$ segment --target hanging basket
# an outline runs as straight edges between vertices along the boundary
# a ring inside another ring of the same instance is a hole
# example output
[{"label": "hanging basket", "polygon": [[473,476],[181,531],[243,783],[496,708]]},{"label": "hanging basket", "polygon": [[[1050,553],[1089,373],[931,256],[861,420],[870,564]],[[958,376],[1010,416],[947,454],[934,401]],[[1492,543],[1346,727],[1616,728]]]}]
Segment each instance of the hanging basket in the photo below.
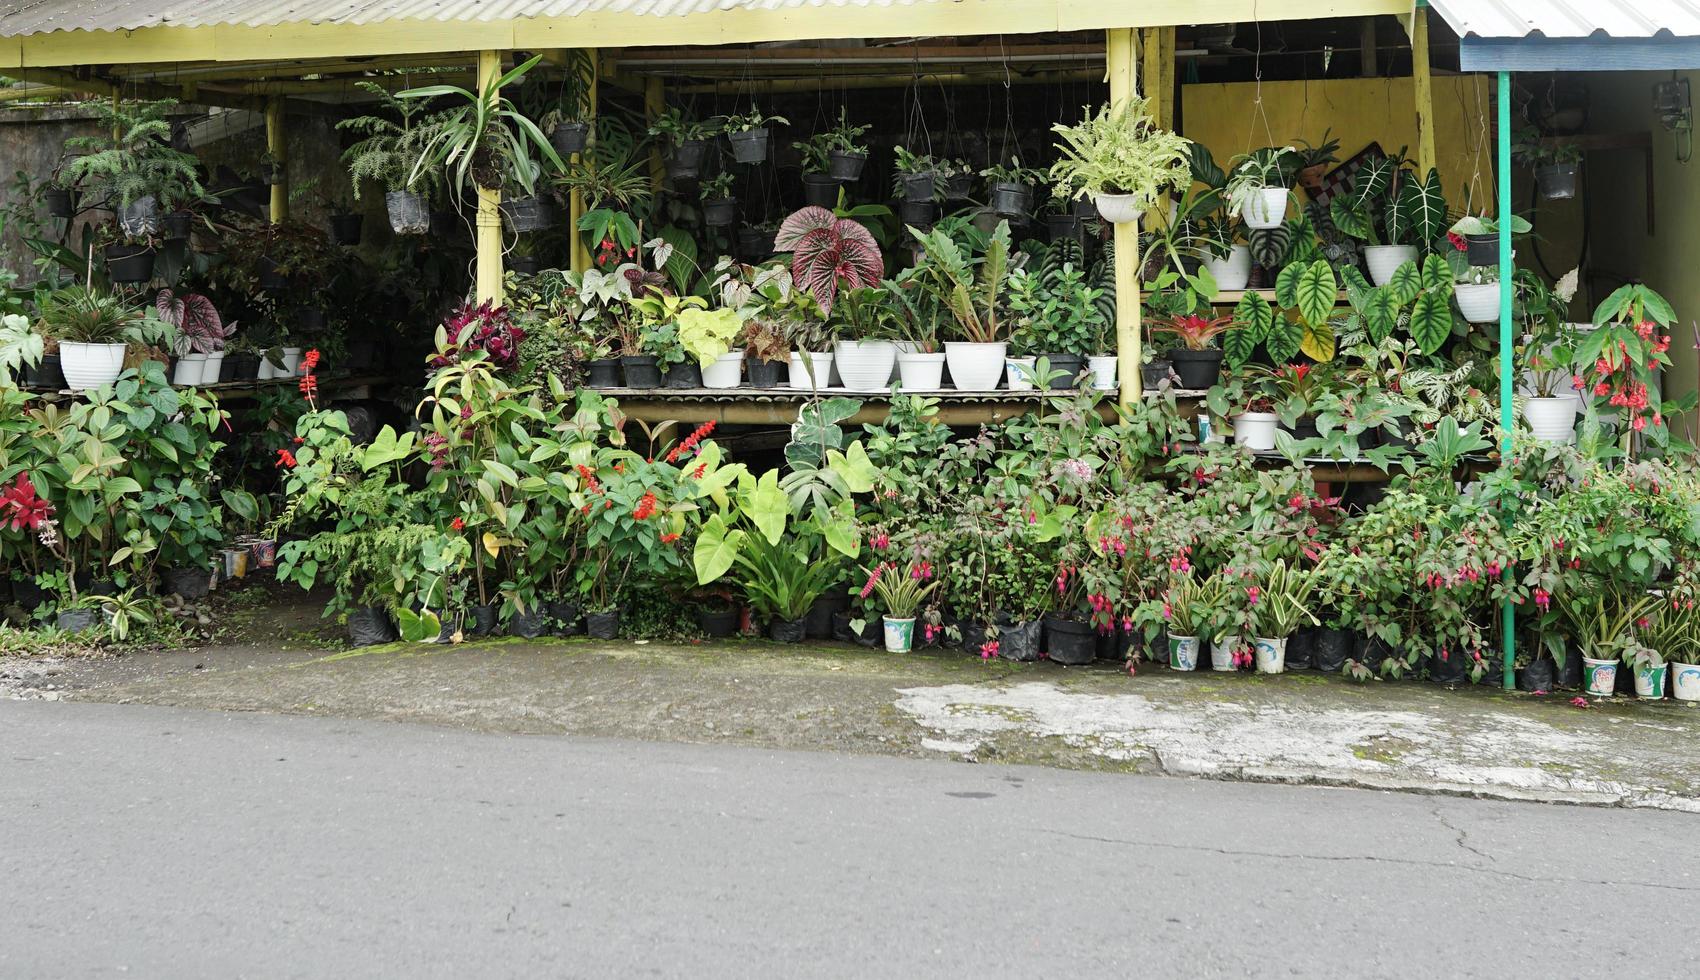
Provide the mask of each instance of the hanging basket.
[{"label": "hanging basket", "polygon": [[916,201],[906,200],[900,203],[900,215],[903,222],[907,225],[924,230],[932,225],[935,220],[934,206],[931,199]]},{"label": "hanging basket", "polygon": [[749,165],[758,164],[767,160],[769,154],[770,132],[767,128],[760,128],[731,133],[728,137],[732,147],[734,159],[737,163]]},{"label": "hanging basket", "polygon": [[175,211],[165,216],[163,220],[163,237],[169,241],[185,241],[190,238],[193,216],[190,211]]},{"label": "hanging basket", "polygon": [[1031,207],[1032,187],[1022,182],[997,182],[991,185],[991,210],[998,214],[1008,216],[1024,215]]},{"label": "hanging basket", "polygon": [[904,201],[908,203],[931,202],[935,192],[936,182],[935,175],[931,173],[908,173],[901,176],[904,197]]},{"label": "hanging basket", "polygon": [[1535,175],[1537,186],[1542,197],[1548,200],[1560,200],[1574,198],[1578,184],[1579,164],[1573,162],[1548,165],[1536,168]]},{"label": "hanging basket", "polygon": [[69,219],[73,217],[75,212],[75,206],[72,190],[61,188],[48,188],[42,194],[48,217],[62,219]]},{"label": "hanging basket", "polygon": [[702,208],[705,224],[715,227],[727,227],[736,223],[736,216],[737,200],[731,196],[717,199],[706,200],[702,202]]},{"label": "hanging basket", "polygon": [[141,283],[151,280],[156,252],[145,244],[137,245],[113,244],[105,247],[103,253],[109,279],[115,283]]},{"label": "hanging basket", "polygon": [[770,257],[774,252],[775,231],[765,231],[754,228],[744,228],[739,231],[737,239],[738,248],[741,258],[760,260]]},{"label": "hanging basket", "polygon": [[410,191],[390,191],[385,196],[386,207],[392,230],[398,234],[425,234],[431,230],[431,217],[423,197]]},{"label": "hanging basket", "polygon": [[867,154],[840,150],[834,150],[829,153],[828,166],[828,175],[836,180],[851,182],[859,179],[867,159]]},{"label": "hanging basket", "polygon": [[830,208],[837,206],[840,183],[826,174],[806,174],[802,177],[804,188],[804,200],[809,205]]},{"label": "hanging basket", "polygon": [[551,142],[558,155],[565,157],[582,152],[587,145],[589,128],[586,122],[562,122],[553,129],[550,135]]},{"label": "hanging basket", "polygon": [[708,147],[707,140],[686,140],[676,146],[667,162],[667,169],[669,177],[676,181],[694,180],[698,178]]},{"label": "hanging basket", "polygon": [[502,215],[510,230],[516,233],[525,233],[545,230],[555,225],[555,216],[552,204],[540,195],[501,202],[500,206]]}]

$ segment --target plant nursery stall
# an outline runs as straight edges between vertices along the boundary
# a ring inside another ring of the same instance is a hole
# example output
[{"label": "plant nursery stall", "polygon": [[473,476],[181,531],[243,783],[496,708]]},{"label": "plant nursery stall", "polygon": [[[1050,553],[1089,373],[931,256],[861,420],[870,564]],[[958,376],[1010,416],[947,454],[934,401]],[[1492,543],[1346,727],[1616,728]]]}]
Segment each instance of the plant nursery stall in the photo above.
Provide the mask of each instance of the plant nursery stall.
[{"label": "plant nursery stall", "polygon": [[1691,614],[1700,550],[1700,482],[1681,426],[1693,403],[1693,352],[1678,313],[1700,299],[1651,238],[1653,220],[1688,241],[1692,223],[1649,202],[1694,189],[1655,158],[1687,132],[1686,79],[1660,78],[1650,95],[1661,133],[1593,133],[1557,67],[1575,51],[1502,29],[1559,9],[1385,2],[794,2],[643,6],[588,0],[415,6],[370,0],[102,6],[47,0],[0,10],[0,69],[10,110],[73,127],[8,189],[0,295],[0,548],[15,621],[118,632],[255,561],[293,585],[328,588],[355,641],[449,642],[490,633],[811,637],[1071,665],[1153,659],[1173,670],[1327,670],[1360,680],[1412,678],[1700,700],[1700,628]]}]

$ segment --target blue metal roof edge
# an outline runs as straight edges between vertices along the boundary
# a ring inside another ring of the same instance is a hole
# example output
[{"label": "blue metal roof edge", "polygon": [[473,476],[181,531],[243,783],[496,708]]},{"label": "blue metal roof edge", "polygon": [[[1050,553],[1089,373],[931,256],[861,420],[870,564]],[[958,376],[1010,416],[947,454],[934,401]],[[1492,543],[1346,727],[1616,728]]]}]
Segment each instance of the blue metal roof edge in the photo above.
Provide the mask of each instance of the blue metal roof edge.
[{"label": "blue metal roof edge", "polygon": [[1700,69],[1700,37],[1675,37],[1665,36],[1624,38],[1599,35],[1581,38],[1550,38],[1539,36],[1488,38],[1467,35],[1460,40],[1460,67],[1461,71],[1494,72],[1648,70]]}]

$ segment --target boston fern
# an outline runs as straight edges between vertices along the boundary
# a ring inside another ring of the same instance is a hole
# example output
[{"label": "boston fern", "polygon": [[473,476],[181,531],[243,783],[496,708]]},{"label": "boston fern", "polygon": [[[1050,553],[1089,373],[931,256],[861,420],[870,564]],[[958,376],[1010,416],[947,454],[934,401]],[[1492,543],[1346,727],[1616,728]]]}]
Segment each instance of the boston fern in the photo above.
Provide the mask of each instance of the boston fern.
[{"label": "boston fern", "polygon": [[59,178],[63,186],[80,188],[86,193],[124,207],[152,195],[162,207],[173,208],[203,196],[196,157],[171,147],[171,130],[166,115],[177,102],[169,100],[141,103],[96,101],[89,103],[99,117],[100,136],[75,136],[66,140],[67,149],[84,153],[66,162]]}]

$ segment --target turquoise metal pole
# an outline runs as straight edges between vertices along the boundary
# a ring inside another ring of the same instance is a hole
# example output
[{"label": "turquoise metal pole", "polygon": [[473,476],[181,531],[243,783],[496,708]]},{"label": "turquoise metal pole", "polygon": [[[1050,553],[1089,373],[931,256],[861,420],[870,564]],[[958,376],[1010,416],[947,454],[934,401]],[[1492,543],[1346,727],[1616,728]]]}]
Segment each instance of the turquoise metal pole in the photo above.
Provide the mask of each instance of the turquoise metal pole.
[{"label": "turquoise metal pole", "polygon": [[[1497,78],[1497,219],[1499,228],[1500,344],[1500,420],[1503,434],[1501,441],[1501,467],[1510,465],[1514,419],[1513,336],[1513,267],[1511,237],[1511,105],[1510,72],[1500,71]],[[1515,610],[1508,599],[1503,605],[1503,686],[1507,691],[1515,688],[1514,666],[1515,656]],[[1508,568],[1503,574],[1508,578],[1515,573]]]}]

